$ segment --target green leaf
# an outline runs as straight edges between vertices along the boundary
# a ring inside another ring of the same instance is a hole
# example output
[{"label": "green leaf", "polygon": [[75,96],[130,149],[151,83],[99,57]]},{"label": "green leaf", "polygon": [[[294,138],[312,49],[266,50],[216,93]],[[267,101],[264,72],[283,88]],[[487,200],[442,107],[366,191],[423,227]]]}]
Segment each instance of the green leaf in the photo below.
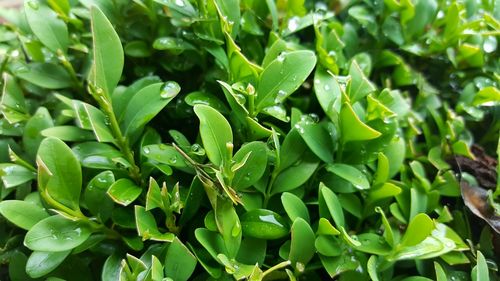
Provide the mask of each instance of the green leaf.
[{"label": "green leaf", "polygon": [[129,86],[123,91],[114,91],[112,97],[112,101],[113,111],[120,122],[123,118],[124,112],[127,106],[135,95],[143,88],[152,84],[158,83],[162,82],[160,78],[156,76],[147,76],[137,80]]},{"label": "green leaf", "polygon": [[63,141],[74,142],[80,142],[85,141],[94,140],[94,135],[93,133],[75,126],[54,126],[56,127],[47,128],[41,132],[42,135],[48,137],[53,137],[59,139]]},{"label": "green leaf", "polygon": [[165,164],[170,167],[174,167],[178,169],[189,173],[193,173],[193,169],[188,165],[185,159],[174,147],[163,144],[155,144],[151,145],[143,146],[143,155],[149,159],[160,163],[161,164]]},{"label": "green leaf", "polygon": [[294,125],[294,127],[299,133],[313,153],[326,163],[330,163],[333,162],[333,153],[334,145],[331,136],[323,124],[319,124],[315,123],[306,116]]},{"label": "green leaf", "polygon": [[349,71],[349,75],[351,76],[351,80],[348,85],[347,92],[350,98],[352,104],[360,100],[376,90],[375,86],[365,77],[365,75],[359,66],[355,59],[351,64]]},{"label": "green leaf", "polygon": [[479,105],[484,106],[491,106],[500,103],[500,91],[498,88],[490,86],[491,87],[485,87],[478,91],[474,97],[472,104],[475,106]]},{"label": "green leaf", "polygon": [[44,219],[48,217],[49,215],[42,207],[34,203],[25,201],[15,200],[6,200],[1,202],[0,203],[0,214],[12,223],[21,228],[27,230],[31,229],[35,224]]},{"label": "green leaf", "polygon": [[192,106],[196,105],[197,104],[204,104],[209,106],[213,108],[222,113],[229,113],[229,109],[227,107],[219,98],[212,94],[200,91],[196,91],[188,94],[184,99],[186,103]]},{"label": "green leaf", "polygon": [[87,186],[84,192],[84,200],[87,208],[93,215],[98,217],[103,222],[110,218],[114,203],[113,202],[106,193],[111,185],[115,182],[114,174],[110,171],[105,171],[98,174],[88,182]]},{"label": "green leaf", "polygon": [[41,131],[47,128],[54,126],[52,119],[47,109],[43,107],[39,107],[35,113],[28,121],[25,126],[22,139],[25,151],[29,155],[30,159],[36,160],[35,159],[41,141],[45,138],[41,135]]},{"label": "green leaf", "polygon": [[477,251],[477,265],[473,268],[473,273],[475,268],[475,276],[472,276],[472,279],[477,281],[481,280],[482,281],[488,281],[490,280],[489,275],[488,264],[487,266],[486,260],[483,254],[479,251]]},{"label": "green leaf", "polygon": [[312,153],[308,152],[303,155],[301,159],[297,159],[295,163],[290,167],[284,170],[277,176],[272,188],[272,194],[277,194],[283,192],[290,191],[300,186],[306,182],[313,175],[317,168],[319,164],[318,160]]},{"label": "green leaf", "polygon": [[323,110],[332,122],[336,123],[338,122],[341,106],[342,95],[342,91],[339,84],[337,80],[334,76],[327,72],[323,68],[317,67],[314,78],[314,90],[317,98]]},{"label": "green leaf", "polygon": [[16,71],[16,76],[33,84],[40,87],[48,89],[61,89],[71,87],[73,83],[68,73],[62,66],[51,63],[46,63],[32,62],[23,67],[23,68]]},{"label": "green leaf", "polygon": [[112,146],[104,143],[94,142],[85,142],[75,145],[73,148],[73,152],[83,167],[98,169],[116,169],[129,167],[131,165],[124,158],[122,153]]},{"label": "green leaf", "polygon": [[36,178],[36,174],[32,170],[28,169],[23,166],[17,164],[5,163],[0,163],[0,175],[3,184],[5,188],[11,188],[20,185]]},{"label": "green leaf", "polygon": [[320,215],[323,217],[327,217],[325,213],[322,210],[322,206],[325,206],[329,212],[329,214],[333,219],[337,227],[338,228],[345,227],[345,223],[344,214],[340,202],[334,192],[332,191],[326,186],[322,183],[320,183],[319,192],[320,192],[318,201],[320,206]]},{"label": "green leaf", "polygon": [[413,218],[410,222],[403,237],[402,238],[399,247],[410,247],[416,245],[421,242],[430,235],[432,231],[435,227],[434,222],[426,214],[420,213]]},{"label": "green leaf", "polygon": [[288,230],[286,222],[281,216],[276,213],[266,209],[254,209],[242,215],[241,221],[241,225],[244,237],[250,237],[268,240],[278,239],[287,235],[288,234]]},{"label": "green leaf", "polygon": [[91,231],[88,225],[78,221],[73,221],[65,218],[59,215],[55,215],[44,219],[39,222],[32,227],[25,236],[24,243],[29,249],[36,251],[58,252],[70,250],[82,244],[90,236]]},{"label": "green leaf", "polygon": [[15,123],[26,120],[30,117],[28,111],[23,93],[16,80],[6,72],[3,76],[3,84],[2,95],[0,103],[0,109],[2,113],[5,118],[10,123]]},{"label": "green leaf", "polygon": [[228,122],[224,117],[224,116],[214,109],[205,105],[195,105],[194,110],[200,121],[200,133],[207,156],[211,162],[217,166],[219,166],[230,159],[232,155],[230,155],[227,146],[233,144],[233,137],[232,130]]},{"label": "green leaf", "polygon": [[37,157],[38,173],[38,181],[39,189],[43,197],[47,196],[73,210],[79,210],[79,203],[82,181],[82,176],[80,164],[70,148],[65,143],[58,139],[50,137],[41,142]]},{"label": "green leaf", "polygon": [[181,241],[177,238],[175,238],[170,245],[167,252],[165,262],[165,275],[173,280],[178,280],[183,281],[188,280],[194,271],[197,263],[197,259]]},{"label": "green leaf", "polygon": [[311,260],[315,253],[315,236],[313,231],[307,222],[301,218],[297,218],[294,222],[291,229],[291,243],[290,248],[289,259],[294,267],[299,271],[303,271],[306,264]]},{"label": "green leaf", "polygon": [[90,83],[97,89],[101,89],[105,97],[109,98],[120,80],[124,64],[124,57],[122,45],[118,36],[112,25],[101,10],[95,6],[92,6],[90,10],[93,45],[93,62],[89,77]]},{"label": "green leaf", "polygon": [[242,190],[251,186],[260,179],[263,175],[266,169],[267,165],[267,148],[265,143],[261,142],[255,141],[243,145],[238,152],[234,155],[233,160],[236,164],[246,159],[245,164],[236,170],[232,182],[232,187],[236,190]]},{"label": "green leaf", "polygon": [[342,107],[340,113],[340,121],[341,137],[343,144],[352,141],[363,141],[374,139],[380,137],[381,133],[373,129],[362,122],[356,114],[353,109],[349,103],[345,102]]},{"label": "green leaf", "polygon": [[365,175],[361,171],[350,165],[342,164],[331,164],[326,167],[327,171],[331,172],[348,181],[354,185],[358,189],[369,189],[370,185]]},{"label": "green leaf", "polygon": [[153,214],[148,211],[143,207],[135,204],[135,216],[136,226],[138,234],[142,239],[143,241],[148,240],[167,242],[173,242],[175,235],[171,233],[160,233],[156,222]]},{"label": "green leaf", "polygon": [[142,192],[142,188],[138,186],[132,181],[126,178],[122,178],[114,182],[108,189],[107,194],[117,203],[124,206],[128,206],[130,204],[138,198]]},{"label": "green leaf", "polygon": [[52,51],[55,52],[59,49],[64,53],[66,52],[69,42],[67,26],[63,20],[59,18],[55,12],[39,0],[28,0],[24,2],[24,9],[28,23],[32,31],[45,46]]},{"label": "green leaf", "polygon": [[316,63],[316,57],[314,53],[310,51],[302,50],[304,51],[294,51],[281,54],[265,68],[260,77],[260,81],[257,88],[256,107],[257,111],[260,111],[264,108],[283,101],[296,90],[302,84],[312,71]]},{"label": "green leaf", "polygon": [[217,200],[215,208],[215,219],[218,230],[221,234],[224,240],[227,251],[228,257],[233,258],[237,255],[241,241],[242,233],[242,226],[239,218],[231,201],[217,196]]},{"label": "green leaf", "polygon": [[77,100],[73,100],[72,103],[74,111],[75,111],[78,123],[78,126],[84,129],[93,131],[97,140],[100,142],[110,142],[114,144],[115,140],[107,124],[109,122],[103,112],[97,108],[91,105]]},{"label": "green leaf", "polygon": [[448,279],[446,273],[442,267],[438,262],[434,262],[435,271],[436,275],[436,281],[447,281]]},{"label": "green leaf", "polygon": [[316,238],[315,243],[315,247],[318,252],[322,255],[327,256],[337,256],[341,255],[342,251],[342,249],[338,240],[332,236],[330,235],[320,235]]},{"label": "green leaf", "polygon": [[28,259],[26,266],[26,271],[30,277],[34,278],[38,278],[43,276],[49,273],[59,266],[67,257],[71,251],[67,249],[67,251],[52,252],[34,251]]},{"label": "green leaf", "polygon": [[303,219],[307,222],[309,223],[310,219],[309,213],[307,208],[303,201],[298,197],[292,193],[284,192],[281,196],[281,201],[285,210],[291,221],[295,221],[296,218],[299,217]]},{"label": "green leaf", "polygon": [[173,81],[169,81],[165,83],[157,83],[149,85],[143,88],[134,95],[128,104],[124,112],[123,120],[120,124],[124,134],[127,136],[131,136],[135,134],[139,131],[161,111],[180,91],[179,85]]}]

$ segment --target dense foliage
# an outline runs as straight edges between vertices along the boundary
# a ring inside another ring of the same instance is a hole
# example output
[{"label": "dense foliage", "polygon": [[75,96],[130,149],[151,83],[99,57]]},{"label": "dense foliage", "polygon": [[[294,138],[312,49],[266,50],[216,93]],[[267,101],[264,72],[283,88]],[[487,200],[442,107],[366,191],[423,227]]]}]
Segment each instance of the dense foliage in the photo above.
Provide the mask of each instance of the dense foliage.
[{"label": "dense foliage", "polygon": [[277,0],[26,0],[22,9],[0,9],[0,71],[2,75],[0,158],[0,259],[3,264],[0,279],[23,280],[326,280],[498,280],[500,216],[497,162],[500,121],[499,60],[497,47],[500,30],[500,5],[498,1],[385,0],[341,1]]}]

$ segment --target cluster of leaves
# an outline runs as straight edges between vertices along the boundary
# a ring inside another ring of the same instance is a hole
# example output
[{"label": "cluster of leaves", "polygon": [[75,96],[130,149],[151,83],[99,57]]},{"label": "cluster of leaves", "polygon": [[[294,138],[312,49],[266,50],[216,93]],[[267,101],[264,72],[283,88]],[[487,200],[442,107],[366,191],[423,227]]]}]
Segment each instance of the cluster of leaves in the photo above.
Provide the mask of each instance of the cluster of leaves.
[{"label": "cluster of leaves", "polygon": [[243,280],[317,280],[331,278],[342,280],[498,280],[499,187],[495,159],[489,156],[485,174],[469,170],[456,175],[455,154],[474,163],[480,158],[471,152],[474,144],[482,145],[486,155],[498,154],[500,101],[497,41],[500,30],[500,6],[498,1],[385,0],[381,1],[237,0],[26,0],[21,10],[0,10],[6,23],[0,27],[0,70],[2,77],[0,160],[1,194],[0,211],[1,279],[22,280]]}]

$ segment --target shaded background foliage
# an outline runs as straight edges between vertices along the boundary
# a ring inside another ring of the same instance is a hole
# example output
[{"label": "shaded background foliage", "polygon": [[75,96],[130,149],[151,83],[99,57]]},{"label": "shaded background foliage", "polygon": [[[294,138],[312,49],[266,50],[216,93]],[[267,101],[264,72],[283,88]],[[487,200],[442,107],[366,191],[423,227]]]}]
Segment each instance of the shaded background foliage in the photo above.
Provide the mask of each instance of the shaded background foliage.
[{"label": "shaded background foliage", "polygon": [[21,10],[0,9],[0,16],[7,21],[0,28],[0,70],[2,77],[0,160],[1,192],[1,258],[5,278],[16,280],[46,279],[53,280],[185,280],[190,279],[309,280],[333,278],[350,280],[498,280],[499,218],[497,168],[499,130],[498,49],[500,7],[496,1],[387,0],[383,1],[159,0],[110,1],[90,0],[27,0]]}]

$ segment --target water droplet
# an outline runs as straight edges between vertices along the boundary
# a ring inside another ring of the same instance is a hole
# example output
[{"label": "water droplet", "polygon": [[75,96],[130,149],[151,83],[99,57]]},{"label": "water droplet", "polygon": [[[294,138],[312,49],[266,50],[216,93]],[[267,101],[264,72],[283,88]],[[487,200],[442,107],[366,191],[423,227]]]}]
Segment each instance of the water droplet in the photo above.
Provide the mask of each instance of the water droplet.
[{"label": "water droplet", "polygon": [[149,154],[150,153],[150,149],[148,147],[144,147],[143,150],[145,154]]},{"label": "water droplet", "polygon": [[286,57],[286,52],[282,52],[278,55],[277,60],[280,62],[284,62]]},{"label": "water droplet", "polygon": [[299,262],[296,263],[296,268],[299,272],[303,272],[305,269],[305,265],[303,263]]},{"label": "water droplet", "polygon": [[11,55],[12,58],[15,58],[19,56],[20,54],[18,50],[13,50],[10,55]]},{"label": "water droplet", "polygon": [[166,99],[175,97],[180,91],[181,89],[178,83],[174,81],[168,81],[166,82],[165,82],[161,90],[160,95],[161,97]]},{"label": "water droplet", "polygon": [[162,143],[158,145],[159,149],[161,150],[165,150],[169,147],[165,144]]},{"label": "water droplet", "polygon": [[175,164],[177,161],[177,157],[176,156],[172,156],[169,160],[169,161],[171,164]]},{"label": "water droplet", "polygon": [[279,90],[276,97],[275,101],[276,103],[280,103],[284,101],[287,96],[287,92],[286,92],[283,90]]},{"label": "water droplet", "polygon": [[185,6],[185,4],[183,0],[175,0],[175,4],[178,6],[183,7]]},{"label": "water droplet", "polygon": [[483,49],[486,53],[490,53],[494,52],[497,48],[497,41],[495,37],[493,36],[488,36],[484,41],[483,45]]},{"label": "water droplet", "polygon": [[294,32],[299,26],[299,17],[293,16],[295,17],[290,18],[290,20],[288,22],[288,29],[290,32]]},{"label": "water droplet", "polygon": [[39,2],[36,0],[32,0],[28,1],[28,6],[35,10],[38,10],[39,8]]},{"label": "water droplet", "polygon": [[324,90],[327,91],[331,90],[330,89],[330,85],[326,84],[324,86]]},{"label": "water droplet", "polygon": [[247,173],[244,177],[245,182],[246,181],[250,181],[251,173]]},{"label": "water droplet", "polygon": [[303,127],[298,123],[297,122],[294,126],[294,127],[299,133],[300,134],[304,134],[304,132],[305,132]]},{"label": "water droplet", "polygon": [[246,103],[246,99],[244,95],[242,94],[235,94],[234,97],[236,100],[240,105],[244,105]]},{"label": "water droplet", "polygon": [[191,146],[191,150],[194,152],[198,152],[200,149],[201,148],[199,144],[194,144]]},{"label": "water droplet", "polygon": [[320,119],[318,115],[314,113],[310,113],[312,114],[308,114],[309,119],[313,122],[316,123],[318,123]]}]

